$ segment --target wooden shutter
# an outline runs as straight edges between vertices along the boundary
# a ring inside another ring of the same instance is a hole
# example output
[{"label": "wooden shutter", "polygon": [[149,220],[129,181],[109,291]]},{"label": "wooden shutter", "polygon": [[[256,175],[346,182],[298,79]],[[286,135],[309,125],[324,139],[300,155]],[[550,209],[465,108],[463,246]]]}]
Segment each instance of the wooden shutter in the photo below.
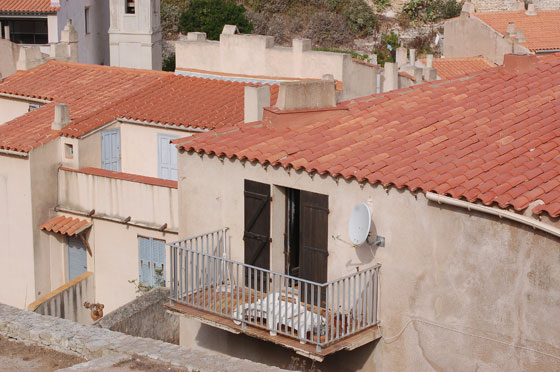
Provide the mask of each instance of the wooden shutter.
[{"label": "wooden shutter", "polygon": [[67,241],[68,263],[68,281],[72,280],[87,271],[87,260],[86,249],[82,242],[78,237],[74,236],[70,236]]},{"label": "wooden shutter", "polygon": [[[153,268],[154,286],[165,286],[165,241],[156,239],[152,239],[152,250]],[[157,269],[162,270],[161,277],[154,271]]]},{"label": "wooden shutter", "polygon": [[120,129],[112,129],[110,130],[106,130],[101,132],[102,138],[102,168],[113,171],[121,171],[121,167],[120,138]]},{"label": "wooden shutter", "polygon": [[[245,245],[244,258],[246,264],[268,269],[270,268],[270,200],[270,185],[248,180],[245,180],[244,203],[244,222],[245,226],[244,233],[244,241]],[[259,277],[256,281],[260,282]]]},{"label": "wooden shutter", "polygon": [[152,286],[152,277],[150,274],[151,266],[151,243],[149,238],[142,237],[138,237],[139,267],[139,284],[147,286]]},{"label": "wooden shutter", "polygon": [[327,281],[328,245],[328,196],[304,191],[301,191],[300,196],[300,258],[299,262],[300,268],[300,277],[314,282],[323,283]]},{"label": "wooden shutter", "polygon": [[177,172],[177,150],[175,145],[169,142],[172,140],[178,138],[177,136],[173,136],[164,134],[158,134],[158,177],[163,179],[176,180],[178,179]]}]

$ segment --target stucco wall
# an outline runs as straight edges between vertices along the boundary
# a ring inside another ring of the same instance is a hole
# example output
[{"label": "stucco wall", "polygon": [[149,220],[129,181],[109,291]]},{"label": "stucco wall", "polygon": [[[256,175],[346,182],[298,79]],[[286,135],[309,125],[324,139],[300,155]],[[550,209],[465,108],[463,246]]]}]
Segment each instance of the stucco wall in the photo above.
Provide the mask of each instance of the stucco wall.
[{"label": "stucco wall", "polygon": [[[104,311],[108,313],[130,301],[134,300],[138,294],[136,290],[136,285],[128,282],[133,279],[138,283],[139,274],[138,251],[138,236],[157,238],[169,242],[177,240],[177,234],[166,233],[99,219],[94,219],[92,230],[88,239],[94,250],[94,256],[92,263],[88,262],[88,271],[93,265],[95,274],[95,301],[104,304]],[[169,267],[169,251],[166,245],[166,268]],[[169,270],[165,269],[166,281],[169,281]]]},{"label": "stucco wall", "polygon": [[94,209],[97,216],[105,216],[123,220],[130,216],[131,222],[145,224],[158,227],[166,223],[171,230],[178,228],[177,209],[177,189],[91,175],[63,170],[59,170],[59,192],[58,205],[74,211],[88,212]]},{"label": "stucco wall", "polygon": [[0,255],[2,266],[0,273],[0,283],[5,284],[0,287],[0,302],[21,308],[25,308],[29,304],[35,300],[35,294],[32,223],[31,204],[31,181],[29,160],[25,158],[0,154]]},{"label": "stucco wall", "polygon": [[[5,39],[0,39],[0,79],[5,78],[16,72],[16,65],[17,59],[19,55],[19,46]],[[0,114],[2,111],[0,108]]]},{"label": "stucco wall", "polygon": [[[58,41],[60,37],[60,33],[66,25],[66,20],[71,19],[73,25],[78,33],[78,48],[79,62],[91,64],[102,64],[109,65],[109,39],[108,35],[109,23],[109,0],[72,0],[60,2],[61,7],[57,14],[56,27],[57,35],[57,39],[51,39],[51,32],[49,32],[49,42],[54,42]],[[89,19],[90,33],[86,34],[85,29],[85,7],[89,7],[90,11]]]},{"label": "stucco wall", "polygon": [[[0,125],[5,123],[28,112],[29,107],[29,103],[25,101],[11,98],[4,97],[0,97]],[[2,58],[0,55],[0,59]]]},{"label": "stucco wall", "polygon": [[163,134],[176,136],[180,138],[192,135],[194,133],[181,130],[175,130],[135,124],[126,123],[122,123],[120,127],[121,129],[121,151],[122,157],[121,164],[122,172],[138,174],[151,177],[158,177],[158,134]]},{"label": "stucco wall", "polygon": [[348,99],[371,94],[376,92],[376,68],[353,62],[351,56],[346,54],[308,50],[303,51],[298,47],[290,48],[275,46],[273,37],[258,35],[235,35],[221,34],[220,42],[210,41],[191,41],[181,40],[175,43],[176,49],[176,69],[193,69],[233,74],[272,77],[321,79],[324,74],[331,74],[344,84],[344,98]]},{"label": "stucco wall", "polygon": [[448,58],[457,57],[464,57],[483,56],[495,63],[501,65],[503,62],[503,56],[514,52],[520,52],[529,53],[529,50],[524,47],[517,44],[515,48],[510,40],[506,39],[500,34],[476,17],[467,15],[463,13],[461,17],[445,22],[444,29],[444,42],[443,55]]},{"label": "stucco wall", "polygon": [[[329,240],[328,277],[332,279],[379,262],[381,266],[379,316],[385,338],[372,348],[370,344],[356,351],[336,354],[337,363],[344,357],[355,366],[358,359],[363,364],[355,370],[371,371],[502,370],[553,371],[560,368],[560,359],[544,355],[560,356],[560,323],[555,312],[560,304],[560,265],[554,264],[559,258],[560,240],[530,228],[486,215],[437,205],[426,200],[424,194],[366,185],[319,176],[227,160],[183,154],[179,156],[180,198],[180,237],[202,233],[224,226],[230,227],[232,258],[243,261],[243,180],[247,179],[321,193],[329,195]],[[363,246],[356,249],[349,244],[348,221],[354,205],[363,201],[370,201],[376,233],[386,238],[385,248]],[[183,334],[182,343],[213,349],[212,343],[202,344],[206,334],[202,330]],[[221,331],[224,345],[238,342],[238,338]],[[317,367],[322,371],[341,370],[327,362]],[[272,251],[283,249],[283,242],[272,240]],[[217,347],[229,354],[235,346]],[[272,210],[285,207],[276,203],[273,194]],[[283,226],[271,225],[272,234]],[[196,179],[183,176],[196,173]]]}]

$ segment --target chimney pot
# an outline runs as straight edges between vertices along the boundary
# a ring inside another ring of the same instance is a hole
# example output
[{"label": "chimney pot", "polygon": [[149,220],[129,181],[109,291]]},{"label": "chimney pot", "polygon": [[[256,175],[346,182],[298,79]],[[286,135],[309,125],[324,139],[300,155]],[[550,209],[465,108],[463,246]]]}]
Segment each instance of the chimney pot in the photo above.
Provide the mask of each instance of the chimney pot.
[{"label": "chimney pot", "polygon": [[71,122],[68,105],[62,103],[60,104],[56,104],[55,107],[55,111],[54,120],[51,126],[52,130],[61,130],[68,125]]},{"label": "chimney pot", "polygon": [[507,26],[505,36],[507,37],[516,35],[515,34],[515,23],[511,22],[510,21]]},{"label": "chimney pot", "polygon": [[426,67],[431,68],[433,67],[433,61],[434,57],[433,54],[428,54],[426,57]]},{"label": "chimney pot", "polygon": [[532,16],[537,15],[536,9],[534,4],[529,2],[527,12],[526,10],[525,14],[528,15]]},{"label": "chimney pot", "polygon": [[517,11],[525,10],[525,6],[524,2],[517,0],[514,4],[512,10]]},{"label": "chimney pot", "polygon": [[414,65],[416,61],[416,49],[409,49],[410,59],[410,65],[414,66]]},{"label": "chimney pot", "polygon": [[270,106],[270,88],[267,84],[263,86],[246,86],[244,92],[244,122],[248,123],[262,120],[263,116],[263,112],[264,108]]},{"label": "chimney pot", "polygon": [[311,39],[306,39],[298,38],[292,40],[292,48],[293,52],[303,52],[311,50],[312,48]]},{"label": "chimney pot", "polygon": [[523,30],[521,29],[519,29],[518,31],[517,29],[516,40],[518,43],[522,43],[526,42],[526,41]]},{"label": "chimney pot", "polygon": [[396,49],[396,59],[397,67],[399,68],[407,64],[407,49],[401,46]]},{"label": "chimney pot", "polygon": [[336,107],[336,95],[335,86],[331,81],[321,80],[314,80],[312,81],[305,81],[287,82],[281,83],[276,106],[281,110],[290,111],[288,110],[314,109],[332,107]]},{"label": "chimney pot", "polygon": [[511,73],[518,74],[524,73],[532,70],[536,67],[537,63],[537,58],[535,54],[505,54],[504,57],[504,67],[506,71]]}]

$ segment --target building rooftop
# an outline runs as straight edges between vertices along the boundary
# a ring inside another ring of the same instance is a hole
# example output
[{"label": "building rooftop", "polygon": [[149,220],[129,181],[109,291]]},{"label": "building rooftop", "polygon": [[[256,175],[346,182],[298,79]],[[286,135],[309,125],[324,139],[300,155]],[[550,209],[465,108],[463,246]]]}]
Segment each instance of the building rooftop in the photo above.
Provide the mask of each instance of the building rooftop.
[{"label": "building rooftop", "polygon": [[560,49],[560,11],[545,11],[537,10],[536,15],[529,15],[525,14],[525,10],[520,11],[477,13],[473,14],[501,34],[505,34],[508,23],[514,23],[516,31],[520,29],[524,32],[526,43],[519,43],[525,46],[532,51],[538,51],[555,50]]},{"label": "building rooftop", "polygon": [[[204,129],[212,129],[243,122],[244,87],[251,84],[180,76],[164,72],[51,61],[31,70],[18,72],[0,83],[0,95],[5,94],[47,101],[45,105],[0,126],[0,149],[27,152],[60,136],[79,137],[117,118],[124,118],[141,121]],[[52,130],[51,126],[54,116],[54,103],[66,103],[69,107],[72,122],[60,131]],[[271,86],[271,103],[275,102],[278,90],[277,86]]]},{"label": "building rooftop", "polygon": [[[489,69],[497,66],[483,56],[477,57],[447,58],[433,58],[433,67],[437,69],[438,76],[445,80],[461,76],[468,75]],[[426,64],[426,59],[421,59],[422,63]]]},{"label": "building rooftop", "polygon": [[24,13],[43,14],[56,13],[61,8],[57,6],[55,7],[51,6],[51,0],[0,0],[0,14],[19,14]]},{"label": "building rooftop", "polygon": [[496,68],[467,77],[429,83],[406,89],[360,98],[346,103],[350,112],[346,117],[320,121],[292,128],[251,123],[200,134],[185,140],[179,147],[187,151],[252,161],[365,182],[436,193],[487,205],[495,204],[502,208],[512,207],[520,212],[539,199],[543,203],[532,208],[534,214],[546,212],[553,217],[560,216],[560,53],[536,59],[532,71],[516,74],[505,67]]}]

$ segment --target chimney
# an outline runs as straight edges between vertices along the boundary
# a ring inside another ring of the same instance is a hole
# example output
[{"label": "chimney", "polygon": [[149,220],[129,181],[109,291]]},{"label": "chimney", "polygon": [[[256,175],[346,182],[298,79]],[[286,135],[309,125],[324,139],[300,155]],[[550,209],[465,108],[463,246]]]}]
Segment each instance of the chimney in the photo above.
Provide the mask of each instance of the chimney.
[{"label": "chimney", "polygon": [[434,58],[432,54],[428,54],[426,57],[426,66],[423,70],[423,76],[424,80],[429,81],[427,82],[437,80],[437,69],[433,68],[433,58]]},{"label": "chimney", "polygon": [[55,113],[54,120],[51,126],[51,129],[56,130],[61,130],[71,122],[68,105],[64,104],[56,104],[55,107]]},{"label": "chimney", "polygon": [[534,54],[505,54],[504,57],[504,67],[506,71],[511,73],[518,74],[524,73],[532,70],[536,67],[537,63],[537,56]]},{"label": "chimney", "polygon": [[248,123],[262,120],[263,116],[263,109],[270,106],[270,88],[267,84],[263,86],[246,86],[244,93],[244,122]]},{"label": "chimney", "polygon": [[10,40],[10,27],[9,25],[5,25],[4,28],[4,38],[8,40]]},{"label": "chimney", "polygon": [[298,53],[308,51],[312,49],[312,44],[310,39],[306,39],[298,38],[292,40],[292,51]]},{"label": "chimney", "polygon": [[230,25],[226,24],[223,28],[222,33],[223,34],[229,35],[240,34],[240,33],[236,25]]},{"label": "chimney", "polygon": [[536,6],[532,3],[530,3],[529,2],[527,12],[526,10],[525,14],[531,16],[536,16],[537,14],[535,7]]},{"label": "chimney", "polygon": [[383,76],[382,91],[387,92],[393,90],[398,89],[398,81],[399,81],[397,64],[395,63],[386,62],[384,66]]},{"label": "chimney", "polygon": [[468,0],[463,4],[461,11],[461,15],[462,17],[464,12],[464,16],[466,16],[474,14],[475,10],[475,8],[473,4]]},{"label": "chimney", "polygon": [[187,35],[187,41],[205,41],[207,40],[207,36],[205,32],[188,32]]},{"label": "chimney", "polygon": [[416,49],[409,49],[410,59],[410,65],[414,66],[416,61]]},{"label": "chimney", "polygon": [[506,29],[505,36],[506,37],[516,36],[515,35],[515,23],[511,22],[509,22]]},{"label": "chimney", "polygon": [[518,43],[522,43],[526,42],[526,41],[523,30],[518,28],[516,36],[516,40]]},{"label": "chimney", "polygon": [[401,46],[400,47],[396,49],[396,59],[397,67],[399,68],[407,64],[408,60],[407,57],[407,49]]},{"label": "chimney", "polygon": [[284,111],[336,107],[336,101],[335,82],[328,80],[313,80],[309,81],[301,81],[280,83],[280,87],[276,107]]},{"label": "chimney", "polygon": [[518,11],[525,10],[525,5],[523,1],[521,1],[517,0],[513,5],[512,10],[514,11]]}]

